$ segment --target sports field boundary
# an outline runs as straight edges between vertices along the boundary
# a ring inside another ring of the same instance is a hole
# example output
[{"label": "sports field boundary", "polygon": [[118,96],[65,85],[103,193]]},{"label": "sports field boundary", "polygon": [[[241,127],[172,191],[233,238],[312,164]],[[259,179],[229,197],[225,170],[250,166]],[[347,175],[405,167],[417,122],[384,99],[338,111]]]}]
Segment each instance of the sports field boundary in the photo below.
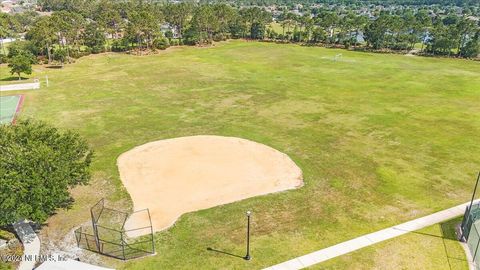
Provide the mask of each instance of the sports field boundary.
[{"label": "sports field boundary", "polygon": [[[291,270],[302,269],[331,259],[360,249],[386,240],[390,239],[440,223],[463,215],[469,202],[467,202],[462,204],[413,220],[375,232],[358,237],[329,247],[304,255],[264,269],[265,270]],[[473,202],[478,202],[480,200],[476,200]]]},{"label": "sports field boundary", "polygon": [[21,94],[17,94],[19,95],[5,95],[7,96],[0,95],[0,124],[15,124],[18,117],[23,107],[23,104],[25,99],[25,95]]},{"label": "sports field boundary", "polygon": [[25,95],[21,94],[23,95],[19,95],[20,97],[20,98],[17,105],[15,112],[15,113],[12,120],[12,124],[15,124],[18,116],[20,112],[23,105],[24,99],[25,99]]}]

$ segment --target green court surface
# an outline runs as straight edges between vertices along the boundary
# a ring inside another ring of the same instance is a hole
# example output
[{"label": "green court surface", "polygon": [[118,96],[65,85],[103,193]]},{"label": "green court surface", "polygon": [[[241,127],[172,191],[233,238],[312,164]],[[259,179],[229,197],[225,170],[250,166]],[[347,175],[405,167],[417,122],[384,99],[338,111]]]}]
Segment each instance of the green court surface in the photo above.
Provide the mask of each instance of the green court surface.
[{"label": "green court surface", "polygon": [[15,95],[13,96],[0,96],[0,124],[2,124],[13,123],[23,101],[23,95]]}]

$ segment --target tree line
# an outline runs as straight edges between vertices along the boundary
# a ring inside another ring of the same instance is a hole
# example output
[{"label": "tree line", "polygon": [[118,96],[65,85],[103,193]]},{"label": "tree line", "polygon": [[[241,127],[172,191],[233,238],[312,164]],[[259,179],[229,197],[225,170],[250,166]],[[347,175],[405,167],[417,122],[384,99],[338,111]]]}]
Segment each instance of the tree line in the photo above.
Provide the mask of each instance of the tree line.
[{"label": "tree line", "polygon": [[[218,41],[235,38],[284,42],[297,42],[310,45],[322,45],[348,48],[395,51],[416,49],[422,53],[436,55],[445,55],[472,58],[477,57],[480,51],[480,22],[469,16],[464,16],[453,13],[442,16],[433,16],[426,10],[402,10],[395,13],[384,11],[372,18],[350,11],[343,14],[325,9],[314,9],[299,15],[286,10],[275,18],[262,7],[235,8],[227,4],[163,3],[137,0],[123,1],[104,0],[92,1],[75,0],[69,1],[43,0],[43,10],[55,10],[48,16],[39,16],[36,12],[14,15],[0,14],[0,38],[13,37],[25,32],[25,41],[15,42],[9,46],[8,55],[2,58],[11,62],[34,62],[38,60],[50,63],[54,62],[63,63],[86,54],[108,51],[139,51],[164,49],[171,45],[203,45]],[[281,29],[272,29],[272,23]],[[4,45],[1,52],[6,53]],[[64,3],[76,3],[70,5]]]}]

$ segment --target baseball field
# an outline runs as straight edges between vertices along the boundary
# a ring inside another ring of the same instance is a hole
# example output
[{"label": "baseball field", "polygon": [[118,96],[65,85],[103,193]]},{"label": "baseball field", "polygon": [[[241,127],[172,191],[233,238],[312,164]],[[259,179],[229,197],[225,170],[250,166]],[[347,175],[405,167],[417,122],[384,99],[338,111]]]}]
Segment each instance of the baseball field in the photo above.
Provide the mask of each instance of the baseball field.
[{"label": "baseball field", "polygon": [[[134,210],[134,201],[122,182],[117,164],[119,156],[141,145],[161,140],[198,135],[236,137],[263,144],[287,155],[303,172],[303,184],[301,188],[246,199],[181,215],[173,226],[155,234],[156,255],[126,262],[100,257],[94,258],[97,262],[122,269],[260,269],[365,234],[441,210],[469,200],[480,161],[480,63],[473,61],[358,52],[293,45],[237,41],[231,41],[204,48],[178,47],[150,56],[115,54],[91,55],[59,70],[36,66],[34,76],[48,75],[50,87],[26,93],[20,117],[32,117],[50,122],[57,126],[76,130],[88,140],[95,152],[92,184],[72,190],[75,202],[71,209],[60,211],[48,221],[41,233],[42,240],[58,247],[75,228],[90,219],[89,207],[104,196],[117,209]],[[427,269],[467,269],[464,252],[452,238],[453,222],[427,228],[318,265],[314,269],[400,269],[422,264]],[[252,261],[246,261],[237,257],[245,255],[245,210],[252,210]],[[342,59],[332,61],[341,52]]]}]

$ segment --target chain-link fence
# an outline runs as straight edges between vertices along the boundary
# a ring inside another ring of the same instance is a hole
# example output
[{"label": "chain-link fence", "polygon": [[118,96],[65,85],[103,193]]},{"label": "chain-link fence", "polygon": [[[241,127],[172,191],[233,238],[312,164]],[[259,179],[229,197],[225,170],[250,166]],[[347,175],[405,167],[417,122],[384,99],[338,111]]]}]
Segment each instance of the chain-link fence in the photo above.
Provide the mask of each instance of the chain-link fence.
[{"label": "chain-link fence", "polygon": [[472,224],[471,229],[469,233],[469,237],[467,241],[468,246],[474,262],[475,262],[475,269],[480,269],[480,252],[479,248],[480,240],[480,232],[479,234],[480,228],[480,220],[479,220],[477,221],[476,221]]},{"label": "chain-link fence", "polygon": [[[75,235],[78,246],[82,248],[108,256],[124,260],[136,258],[155,253],[153,233],[153,228],[151,222],[150,214],[148,209],[140,210],[129,215],[125,212],[105,207],[105,202],[103,198],[91,208],[92,227],[81,227],[75,230]],[[125,224],[129,218],[139,218],[145,221],[145,226],[135,227],[130,226],[126,229]],[[134,236],[141,235],[137,237]]]},{"label": "chain-link fence", "polygon": [[470,210],[470,206],[467,206],[462,222],[461,226],[464,240],[467,240],[469,237],[470,230],[472,226],[475,221],[480,219],[480,204],[478,203],[472,205]]},{"label": "chain-link fence", "polygon": [[462,240],[466,242],[469,248],[469,250],[475,265],[475,269],[480,270],[480,203],[476,203],[471,206],[467,206],[462,222],[461,226],[462,232]]}]

